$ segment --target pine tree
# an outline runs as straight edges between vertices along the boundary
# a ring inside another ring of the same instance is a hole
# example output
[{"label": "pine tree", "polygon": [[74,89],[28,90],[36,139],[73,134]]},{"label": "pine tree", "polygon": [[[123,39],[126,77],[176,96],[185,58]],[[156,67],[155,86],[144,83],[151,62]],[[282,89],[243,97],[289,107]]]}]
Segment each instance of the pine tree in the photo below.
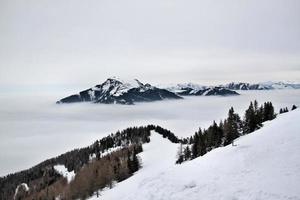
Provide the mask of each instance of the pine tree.
[{"label": "pine tree", "polygon": [[[271,102],[266,102],[265,101],[264,106],[263,121],[273,120],[276,116],[275,111],[274,113],[274,108]],[[287,109],[287,107],[285,111],[289,111]]]},{"label": "pine tree", "polygon": [[202,156],[207,153],[207,149],[206,136],[202,133],[201,128],[198,133],[199,138],[198,149],[198,156]]},{"label": "pine tree", "polygon": [[283,109],[281,107],[279,113],[280,114],[284,113]]},{"label": "pine tree", "polygon": [[297,106],[295,105],[293,105],[291,110],[293,110],[297,109]]},{"label": "pine tree", "polygon": [[219,147],[221,145],[223,136],[223,130],[219,127],[215,121],[214,121],[212,126],[211,128],[213,136],[213,146],[215,147]]},{"label": "pine tree", "polygon": [[[196,158],[197,156],[198,158],[199,152],[199,147],[198,149],[199,145],[199,136],[197,132],[194,134],[192,148],[192,159]],[[201,129],[198,130],[201,131]]]},{"label": "pine tree", "polygon": [[[252,102],[251,102],[247,110],[246,110],[244,118],[243,131],[244,134],[247,134],[256,130],[261,127],[261,123],[257,114],[258,113],[254,106]],[[264,115],[265,113],[265,108],[264,110]]]},{"label": "pine tree", "polygon": [[234,113],[234,111],[233,107],[231,107],[228,113],[228,117],[227,118],[224,122],[223,128],[224,130],[224,137],[225,135],[224,141],[224,145],[227,145],[233,142],[240,134],[241,122],[240,118],[238,114]]},{"label": "pine tree", "polygon": [[191,158],[191,152],[189,146],[187,146],[184,150],[184,158],[185,162],[186,160],[190,160]]}]

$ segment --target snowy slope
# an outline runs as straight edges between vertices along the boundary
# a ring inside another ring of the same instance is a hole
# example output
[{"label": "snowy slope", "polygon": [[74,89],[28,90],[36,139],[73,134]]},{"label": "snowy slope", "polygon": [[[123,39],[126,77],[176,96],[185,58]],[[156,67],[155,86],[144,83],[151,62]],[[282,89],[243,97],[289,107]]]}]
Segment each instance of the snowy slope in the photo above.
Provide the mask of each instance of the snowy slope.
[{"label": "snowy slope", "polygon": [[261,199],[266,200],[287,199],[296,200],[300,199],[300,137],[299,133],[300,127],[300,109],[292,112],[281,115],[276,119],[270,122],[266,122],[263,128],[246,136],[241,137],[235,142],[238,146],[229,146],[216,149],[201,157],[181,165],[174,165],[176,151],[177,147],[153,133],[150,144],[145,145],[144,151],[141,155],[144,167],[132,177],[123,182],[117,184],[115,188],[103,192],[101,199],[115,200],[120,199],[124,200],[135,199],[143,200],[162,199],[179,200],[183,199],[196,200],[200,199],[213,200],[226,199],[230,200],[241,199]]},{"label": "snowy slope", "polygon": [[[171,143],[170,141],[164,138],[160,135],[152,131],[151,134],[151,142],[147,144],[143,145],[143,152],[137,155],[141,158],[142,164],[142,168],[135,174],[130,178],[124,181],[117,184],[113,189],[104,191],[101,195],[100,199],[136,199],[131,195],[138,191],[141,186],[145,184],[152,179],[153,175],[158,175],[167,171],[172,167],[173,167],[176,160],[176,153],[178,148],[178,144]],[[90,200],[99,199],[95,197],[94,198],[90,198]]]}]

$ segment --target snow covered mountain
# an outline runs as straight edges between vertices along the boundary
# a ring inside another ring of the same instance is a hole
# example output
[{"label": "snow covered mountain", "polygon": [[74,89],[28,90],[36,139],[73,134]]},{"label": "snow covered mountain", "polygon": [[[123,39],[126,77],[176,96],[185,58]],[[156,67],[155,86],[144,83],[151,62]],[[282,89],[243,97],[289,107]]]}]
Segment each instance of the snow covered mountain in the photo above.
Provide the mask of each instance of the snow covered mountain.
[{"label": "snow covered mountain", "polygon": [[[120,199],[125,200],[151,200],[155,199],[168,200],[179,200],[183,199],[192,200],[205,199],[214,200],[225,199],[223,200],[242,199],[253,200],[257,199],[274,200],[300,199],[300,192],[299,188],[300,182],[300,138],[298,133],[300,128],[300,124],[298,122],[300,118],[300,109],[295,111],[280,115],[277,119],[265,123],[263,128],[251,134],[238,138],[235,142],[236,146],[229,145],[225,147],[218,148],[210,152],[203,156],[179,165],[175,165],[176,145],[170,143],[157,134],[152,134],[150,143],[144,146],[144,151],[140,155],[143,162],[143,168],[130,178],[121,182],[116,184],[114,188],[103,191],[98,199],[96,195],[88,200],[95,200],[102,199],[116,200]],[[159,151],[161,146],[164,147],[163,151]]]},{"label": "snow covered mountain", "polygon": [[284,81],[276,82],[269,81],[267,82],[258,83],[261,85],[265,85],[263,86],[269,87],[273,89],[300,89],[300,83],[291,82],[287,81]]},{"label": "snow covered mountain", "polygon": [[184,96],[214,96],[221,95],[219,96],[236,95],[240,95],[235,91],[233,91],[229,89],[223,87],[215,86],[205,86],[192,83],[188,83],[186,84],[179,84],[164,86],[162,87],[164,88],[179,95]]},{"label": "snow covered mountain", "polygon": [[270,81],[268,82],[263,82],[255,84],[253,84],[242,82],[232,82],[228,84],[222,85],[219,86],[222,87],[232,90],[262,90],[281,89],[300,89],[300,85],[299,83],[287,82],[274,82]]},{"label": "snow covered mountain", "polygon": [[58,104],[63,103],[85,102],[89,102],[109,104],[134,104],[134,102],[147,102],[160,100],[167,99],[181,99],[181,97],[167,90],[158,88],[150,85],[151,84],[144,84],[140,82],[140,81],[136,79],[132,81],[124,81],[118,78],[112,77],[114,78],[108,78],[104,83],[80,92],[77,94],[72,95],[57,101]]}]

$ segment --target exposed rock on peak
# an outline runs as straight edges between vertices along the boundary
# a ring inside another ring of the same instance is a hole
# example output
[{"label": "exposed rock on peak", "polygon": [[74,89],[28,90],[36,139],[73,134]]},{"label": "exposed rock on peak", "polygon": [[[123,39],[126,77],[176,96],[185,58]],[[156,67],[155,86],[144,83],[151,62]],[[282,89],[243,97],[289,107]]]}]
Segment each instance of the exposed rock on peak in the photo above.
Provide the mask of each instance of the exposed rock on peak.
[{"label": "exposed rock on peak", "polygon": [[111,104],[133,104],[136,102],[148,102],[161,100],[166,99],[180,99],[181,97],[170,91],[152,86],[149,84],[144,84],[136,79],[129,81],[125,81],[115,77],[111,77],[101,84],[80,92],[76,94],[69,96],[58,101],[57,103],[66,103],[85,102],[89,102]]}]

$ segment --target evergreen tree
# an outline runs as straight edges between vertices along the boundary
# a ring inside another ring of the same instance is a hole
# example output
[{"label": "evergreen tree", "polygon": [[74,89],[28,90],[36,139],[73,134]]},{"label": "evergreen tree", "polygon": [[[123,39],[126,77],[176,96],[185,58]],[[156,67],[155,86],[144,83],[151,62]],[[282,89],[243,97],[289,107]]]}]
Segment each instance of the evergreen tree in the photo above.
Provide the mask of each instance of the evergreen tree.
[{"label": "evergreen tree", "polygon": [[[199,152],[199,148],[198,150],[199,144],[199,136],[197,132],[194,134],[192,148],[192,159],[196,158],[197,156],[198,158]],[[199,129],[200,131],[202,130],[200,129]]]},{"label": "evergreen tree", "polygon": [[281,107],[279,113],[280,114],[284,113],[283,109]]},{"label": "evergreen tree", "polygon": [[[258,116],[258,113],[253,104],[253,102],[251,102],[248,108],[245,112],[243,128],[243,133],[246,134],[247,134],[256,130],[260,128],[261,127],[261,123]],[[265,113],[265,108],[264,110],[264,115]]]},{"label": "evergreen tree", "polygon": [[297,106],[295,105],[293,105],[291,110],[293,110],[297,109]]},{"label": "evergreen tree", "polygon": [[227,118],[224,122],[223,128],[224,130],[224,137],[225,135],[224,141],[224,145],[227,145],[233,142],[233,140],[239,137],[241,125],[241,121],[239,115],[235,113],[233,107],[231,107],[228,113],[228,117]]},{"label": "evergreen tree", "polygon": [[212,131],[213,137],[214,135],[213,146],[215,147],[219,147],[221,145],[223,136],[223,130],[219,127],[215,121],[214,121],[211,129]]},{"label": "evergreen tree", "polygon": [[266,102],[265,101],[264,106],[263,121],[273,120],[276,116],[275,111],[274,113],[274,108],[271,102]]},{"label": "evergreen tree", "polygon": [[198,133],[199,138],[198,149],[198,156],[202,156],[207,153],[207,149],[206,136],[202,133],[201,128]]},{"label": "evergreen tree", "polygon": [[191,151],[188,145],[184,150],[184,160],[190,160],[191,158]]}]

